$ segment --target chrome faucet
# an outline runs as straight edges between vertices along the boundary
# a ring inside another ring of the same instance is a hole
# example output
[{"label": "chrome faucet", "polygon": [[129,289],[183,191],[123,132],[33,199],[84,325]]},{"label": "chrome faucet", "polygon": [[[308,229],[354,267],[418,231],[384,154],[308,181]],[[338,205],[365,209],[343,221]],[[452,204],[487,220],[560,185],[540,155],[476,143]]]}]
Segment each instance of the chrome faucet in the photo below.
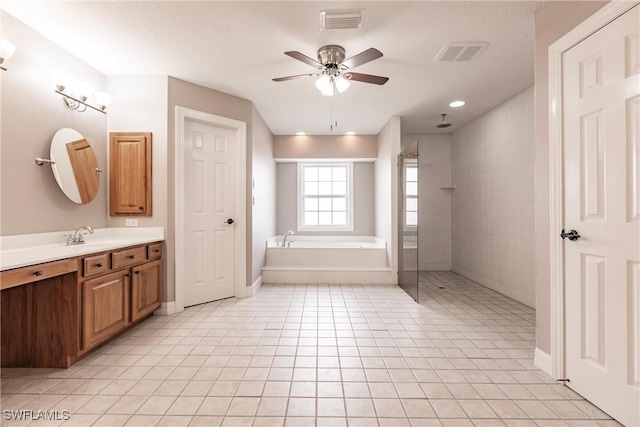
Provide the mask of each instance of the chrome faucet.
[{"label": "chrome faucet", "polygon": [[[287,237],[290,235],[294,235],[294,232],[292,230],[288,230],[284,235],[284,237],[282,243],[282,247],[286,247]],[[289,245],[290,247],[290,243],[289,241]]]},{"label": "chrome faucet", "polygon": [[[66,242],[67,246],[81,244],[85,243],[82,231],[88,232],[89,234],[93,234],[93,230],[91,226],[86,225],[80,227],[72,234],[64,235],[68,238]],[[83,233],[86,234],[88,233]]]}]

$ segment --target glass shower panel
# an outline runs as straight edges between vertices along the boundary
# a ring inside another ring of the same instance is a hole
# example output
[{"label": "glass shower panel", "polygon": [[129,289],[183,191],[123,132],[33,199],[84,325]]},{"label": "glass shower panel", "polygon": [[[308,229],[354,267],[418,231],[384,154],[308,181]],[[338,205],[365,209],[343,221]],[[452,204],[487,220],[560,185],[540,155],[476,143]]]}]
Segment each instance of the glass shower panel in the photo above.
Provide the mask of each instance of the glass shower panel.
[{"label": "glass shower panel", "polygon": [[418,301],[419,295],[418,279],[419,275],[418,266],[418,198],[419,194],[418,183],[418,143],[415,142],[404,150],[398,157],[398,186],[399,190],[398,235],[399,242],[398,267],[398,278],[400,287],[416,301]]}]

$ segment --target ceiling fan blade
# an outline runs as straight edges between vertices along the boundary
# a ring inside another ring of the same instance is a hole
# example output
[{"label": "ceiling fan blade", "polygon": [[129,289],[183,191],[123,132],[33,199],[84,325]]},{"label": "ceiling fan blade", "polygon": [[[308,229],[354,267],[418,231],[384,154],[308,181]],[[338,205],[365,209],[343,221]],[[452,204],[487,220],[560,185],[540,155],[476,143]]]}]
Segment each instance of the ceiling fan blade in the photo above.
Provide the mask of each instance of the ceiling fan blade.
[{"label": "ceiling fan blade", "polygon": [[370,48],[342,62],[339,66],[344,66],[348,68],[348,69],[352,69],[358,66],[379,58],[383,56],[382,52],[374,48]]},{"label": "ceiling fan blade", "polygon": [[305,63],[314,67],[323,67],[323,64],[297,51],[288,51],[283,53],[293,58]]},{"label": "ceiling fan blade", "polygon": [[344,74],[345,78],[353,81],[357,81],[374,84],[380,85],[384,85],[389,79],[388,77],[384,77],[375,75],[366,74],[350,72]]},{"label": "ceiling fan blade", "polygon": [[309,74],[304,74],[288,76],[284,77],[275,78],[271,79],[276,82],[286,81],[305,77],[314,77],[318,75],[319,74],[307,73]]}]

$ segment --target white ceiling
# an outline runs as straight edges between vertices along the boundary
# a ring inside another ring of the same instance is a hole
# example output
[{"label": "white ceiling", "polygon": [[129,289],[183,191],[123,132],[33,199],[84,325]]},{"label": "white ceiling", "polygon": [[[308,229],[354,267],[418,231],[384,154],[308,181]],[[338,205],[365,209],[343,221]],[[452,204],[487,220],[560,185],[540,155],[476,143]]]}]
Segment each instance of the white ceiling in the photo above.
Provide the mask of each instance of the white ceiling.
[{"label": "white ceiling", "polygon": [[[402,133],[449,133],[479,116],[501,102],[533,84],[534,12],[541,2],[495,1],[426,1],[422,2],[382,1],[349,2],[269,1],[248,2],[190,1],[82,1],[2,0],[1,7],[106,75],[169,75],[253,101],[274,134],[283,135],[304,131],[310,134],[330,134],[330,101],[317,92],[312,78],[275,83],[271,78],[314,71],[312,67],[284,55],[283,51],[296,50],[315,59],[317,49],[326,44],[339,44],[345,48],[347,58],[373,46],[383,52],[383,57],[354,69],[358,72],[387,76],[391,80],[383,86],[354,82],[346,92],[337,96],[338,127],[333,134],[355,131],[361,134],[377,134],[391,116],[402,116]],[[319,13],[322,9],[366,8],[364,29],[319,31]],[[445,63],[432,60],[446,42],[484,41],[490,44],[486,52],[469,62]],[[446,111],[453,126],[442,131],[434,128]],[[448,108],[448,102],[462,98],[468,105],[457,109]],[[18,49],[29,49],[14,39]]]}]

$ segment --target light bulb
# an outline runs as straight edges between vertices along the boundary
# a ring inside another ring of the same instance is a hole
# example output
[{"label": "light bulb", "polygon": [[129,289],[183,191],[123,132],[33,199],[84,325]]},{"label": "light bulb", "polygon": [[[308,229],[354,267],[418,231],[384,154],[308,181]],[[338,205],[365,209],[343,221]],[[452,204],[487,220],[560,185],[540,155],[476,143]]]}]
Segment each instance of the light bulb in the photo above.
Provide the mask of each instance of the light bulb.
[{"label": "light bulb", "polygon": [[338,75],[335,79],[335,86],[339,93],[342,93],[348,89],[350,85],[350,83],[348,79],[341,75]]},{"label": "light bulb", "polygon": [[111,103],[113,100],[113,96],[107,93],[103,92],[96,91],[94,94],[94,98],[100,109],[104,111]]},{"label": "light bulb", "polygon": [[53,69],[50,73],[51,79],[55,86],[58,91],[63,92],[67,89],[69,89],[73,81],[73,76],[67,72],[57,69]]},{"label": "light bulb", "polygon": [[79,97],[80,100],[84,101],[94,93],[94,89],[93,85],[81,81],[77,81],[74,86],[74,94]]},{"label": "light bulb", "polygon": [[328,74],[323,74],[321,77],[316,80],[315,84],[316,88],[322,92],[328,91],[331,88],[332,91],[332,85],[331,78]]}]

